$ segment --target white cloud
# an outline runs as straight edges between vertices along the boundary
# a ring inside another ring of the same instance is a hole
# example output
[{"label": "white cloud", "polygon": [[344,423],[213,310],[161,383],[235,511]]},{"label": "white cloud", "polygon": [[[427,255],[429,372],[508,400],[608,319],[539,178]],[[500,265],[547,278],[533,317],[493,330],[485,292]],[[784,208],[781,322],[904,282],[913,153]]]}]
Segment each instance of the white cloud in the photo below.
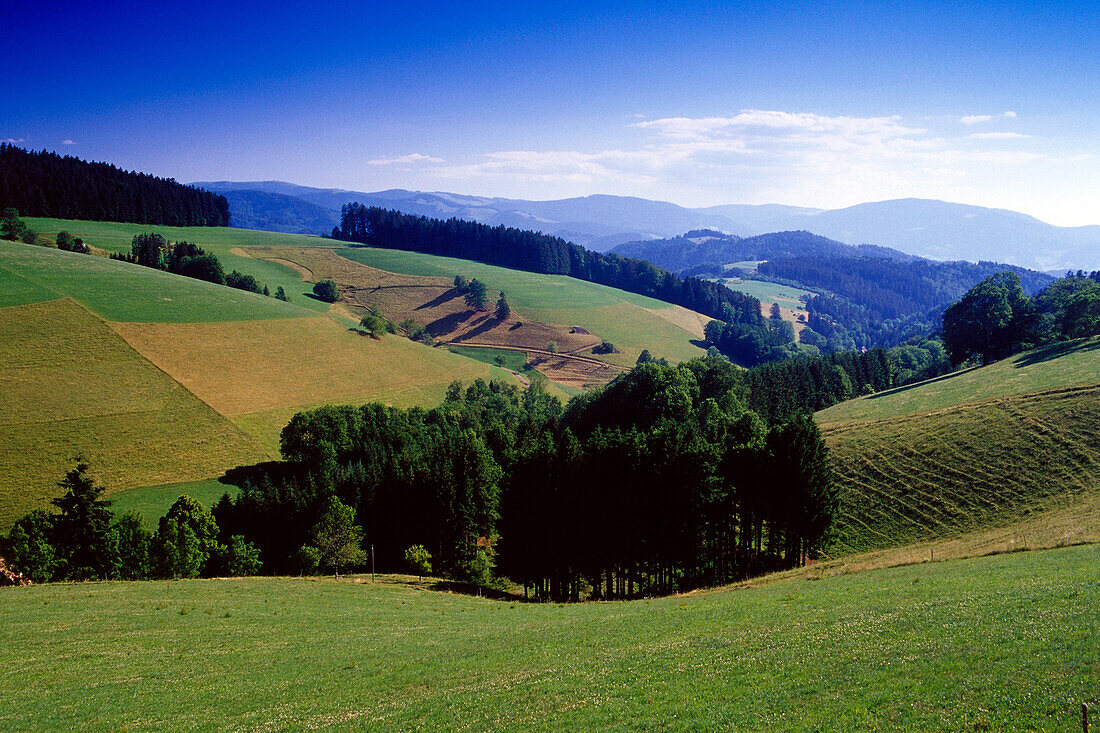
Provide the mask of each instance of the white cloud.
[{"label": "white cloud", "polygon": [[972,125],[987,122],[992,119],[992,115],[968,115],[960,118],[960,123],[964,125]]},{"label": "white cloud", "polygon": [[6,138],[4,142],[11,144],[25,143],[25,138],[20,138],[16,139],[10,138]]},{"label": "white cloud", "polygon": [[418,153],[414,153],[406,155],[393,157],[384,157],[367,161],[367,165],[384,165],[407,164],[423,163],[434,164],[441,164],[445,162],[442,158],[435,157]]},{"label": "white cloud", "polygon": [[969,135],[969,138],[983,140],[1002,140],[1023,139],[1030,138],[1030,135],[1013,132],[988,132],[984,133],[974,133]]},{"label": "white cloud", "polygon": [[738,115],[724,117],[694,118],[678,117],[633,123],[632,127],[656,131],[668,138],[688,140],[712,139],[753,131],[787,131],[793,134],[802,133],[820,135],[899,137],[921,133],[925,130],[902,126],[898,116],[865,118],[842,116],[826,116],[809,113],[795,113],[767,110],[742,110]]},{"label": "white cloud", "polygon": [[1009,118],[1016,118],[1018,114],[1014,111],[1005,111],[1003,114],[1004,117]]},{"label": "white cloud", "polygon": [[71,139],[66,138],[62,140],[62,144],[65,145],[73,145],[76,143]]}]

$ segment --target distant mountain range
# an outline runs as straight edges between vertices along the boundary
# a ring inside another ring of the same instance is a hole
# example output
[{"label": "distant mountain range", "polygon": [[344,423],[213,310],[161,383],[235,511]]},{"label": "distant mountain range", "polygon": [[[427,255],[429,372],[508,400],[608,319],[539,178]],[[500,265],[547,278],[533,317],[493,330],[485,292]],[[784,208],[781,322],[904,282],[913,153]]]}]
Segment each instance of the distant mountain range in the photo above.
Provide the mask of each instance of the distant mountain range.
[{"label": "distant mountain range", "polygon": [[196,186],[227,195],[235,225],[277,231],[329,232],[338,219],[340,205],[353,201],[431,217],[458,218],[533,230],[558,236],[601,252],[627,242],[672,237],[693,229],[712,229],[744,237],[785,230],[803,230],[841,242],[881,246],[932,259],[1006,262],[1039,270],[1100,269],[1100,226],[1057,227],[1017,212],[922,199],[903,199],[862,204],[841,209],[828,210],[778,205],[727,205],[692,209],[665,202],[629,197],[602,195],[547,201],[495,198],[439,192],[430,193],[398,189],[374,192],[312,188],[279,181],[247,182],[196,182]]}]

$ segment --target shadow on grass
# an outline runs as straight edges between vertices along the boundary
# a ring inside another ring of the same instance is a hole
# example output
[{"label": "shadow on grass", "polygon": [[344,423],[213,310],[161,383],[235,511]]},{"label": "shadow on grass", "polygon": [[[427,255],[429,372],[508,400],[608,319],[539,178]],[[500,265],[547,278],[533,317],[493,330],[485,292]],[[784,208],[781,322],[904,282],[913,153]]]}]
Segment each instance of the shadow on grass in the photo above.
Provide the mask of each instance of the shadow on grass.
[{"label": "shadow on grass", "polygon": [[431,308],[445,303],[459,296],[460,292],[456,289],[452,288],[429,301],[415,308],[415,310],[419,310]]},{"label": "shadow on grass", "polygon": [[1089,339],[1060,342],[1036,349],[1021,355],[1015,359],[1013,366],[1017,368],[1022,368],[1055,359],[1071,353],[1092,351],[1100,349],[1100,339]]}]

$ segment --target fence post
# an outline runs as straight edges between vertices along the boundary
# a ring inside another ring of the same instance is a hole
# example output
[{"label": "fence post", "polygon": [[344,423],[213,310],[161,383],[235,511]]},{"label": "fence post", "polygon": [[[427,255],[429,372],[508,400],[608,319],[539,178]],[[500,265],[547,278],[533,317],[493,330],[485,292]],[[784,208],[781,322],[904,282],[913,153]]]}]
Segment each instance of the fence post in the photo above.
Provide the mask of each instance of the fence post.
[{"label": "fence post", "polygon": [[1082,702],[1081,706],[1082,722],[1082,727],[1083,733],[1088,733],[1089,729],[1088,716],[1088,707],[1087,703]]}]

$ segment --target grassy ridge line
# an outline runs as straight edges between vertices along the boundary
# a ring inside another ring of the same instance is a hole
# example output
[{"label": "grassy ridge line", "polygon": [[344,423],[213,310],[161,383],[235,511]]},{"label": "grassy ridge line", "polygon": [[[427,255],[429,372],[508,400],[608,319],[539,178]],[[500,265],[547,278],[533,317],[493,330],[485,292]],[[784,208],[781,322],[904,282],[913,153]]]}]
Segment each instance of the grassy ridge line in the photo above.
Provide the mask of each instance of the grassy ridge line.
[{"label": "grassy ridge line", "polygon": [[31,245],[0,242],[0,268],[47,291],[70,297],[105,320],[123,322],[200,322],[274,319],[316,316],[315,312],[270,298],[133,264]]},{"label": "grassy ridge line", "polygon": [[816,413],[816,420],[823,426],[866,420],[887,419],[901,415],[925,412],[1004,396],[1036,393],[1047,390],[1100,383],[1100,338],[1093,338],[1053,344],[1016,355],[979,369],[973,369],[843,402]]},{"label": "grassy ridge line", "polygon": [[311,235],[281,233],[225,227],[176,227],[160,225],[28,217],[22,217],[28,227],[52,240],[60,230],[66,230],[74,236],[83,238],[86,243],[113,252],[122,243],[128,251],[130,241],[135,235],[154,231],[160,233],[170,241],[186,241],[203,246],[268,246],[277,245],[300,246],[331,246],[333,240]]},{"label": "grassy ridge line", "polygon": [[1100,385],[997,399],[903,417],[823,427],[841,492],[841,510],[833,552],[857,552],[949,537],[974,531],[1014,525],[1040,513],[1086,500],[1100,491]]},{"label": "grassy ridge line", "polygon": [[85,724],[113,729],[210,728],[231,729],[376,727],[381,729],[620,730],[1014,730],[1065,731],[1079,724],[1080,701],[1095,699],[1095,610],[1100,600],[1095,574],[1100,548],[1088,546],[835,576],[818,582],[787,581],[752,589],[630,602],[559,606],[502,602],[423,590],[405,578],[378,583],[284,578],[34,586],[0,589],[0,696],[22,702],[0,710],[0,727],[62,729]]},{"label": "grassy ridge line", "polygon": [[92,463],[94,477],[112,491],[145,485],[206,478],[235,465],[262,459],[264,454],[247,435],[135,351],[100,319],[68,298],[0,310],[0,394],[5,395],[0,407],[0,532],[23,513],[46,504],[57,494],[57,483],[79,453]]}]

